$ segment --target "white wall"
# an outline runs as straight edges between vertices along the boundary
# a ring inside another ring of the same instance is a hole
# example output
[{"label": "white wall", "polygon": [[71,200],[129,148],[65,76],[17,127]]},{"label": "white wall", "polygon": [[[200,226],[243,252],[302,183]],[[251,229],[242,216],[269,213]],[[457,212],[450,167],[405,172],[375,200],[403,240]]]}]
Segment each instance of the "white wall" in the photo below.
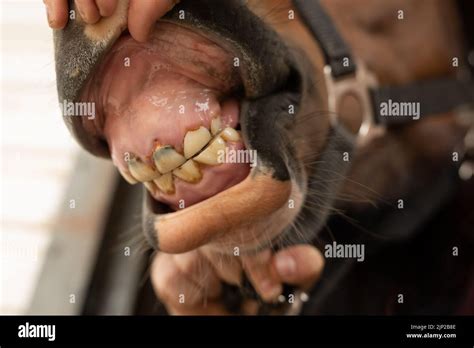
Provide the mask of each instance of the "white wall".
[{"label": "white wall", "polygon": [[70,175],[78,148],[67,131],[60,116],[56,94],[53,54],[52,35],[47,23],[43,2],[39,0],[1,0],[1,70],[2,80],[1,89],[1,185],[0,276],[0,314],[20,314],[25,312],[30,301],[49,241],[52,223],[62,201],[62,195]]}]

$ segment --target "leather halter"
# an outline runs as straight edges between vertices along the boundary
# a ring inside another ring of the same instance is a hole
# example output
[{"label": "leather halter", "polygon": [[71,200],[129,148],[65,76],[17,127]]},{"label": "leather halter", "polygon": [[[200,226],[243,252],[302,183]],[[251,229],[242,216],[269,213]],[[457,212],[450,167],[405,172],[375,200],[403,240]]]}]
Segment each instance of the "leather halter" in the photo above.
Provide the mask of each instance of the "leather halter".
[{"label": "leather halter", "polygon": [[[353,95],[360,105],[362,112],[362,121],[355,135],[358,141],[365,137],[371,128],[388,129],[392,126],[410,124],[414,122],[413,118],[405,116],[385,117],[381,114],[381,104],[389,101],[397,104],[417,102],[420,106],[420,118],[431,117],[452,111],[460,110],[474,104],[474,82],[469,73],[469,69],[464,69],[465,75],[456,78],[449,76],[414,82],[409,84],[393,86],[380,86],[374,74],[360,60],[353,56],[352,52],[339,33],[333,22],[321,4],[319,0],[292,0],[303,21],[319,44],[324,55],[326,63],[324,72],[328,94],[328,103],[332,126],[344,124],[339,116],[340,106],[343,99],[349,95]],[[466,137],[463,151],[464,163],[460,166],[467,165],[467,174],[474,172],[474,161],[468,161],[474,150],[474,120],[471,115],[470,123],[471,127]],[[470,179],[467,175],[463,179]],[[459,175],[463,177],[461,170]]]}]

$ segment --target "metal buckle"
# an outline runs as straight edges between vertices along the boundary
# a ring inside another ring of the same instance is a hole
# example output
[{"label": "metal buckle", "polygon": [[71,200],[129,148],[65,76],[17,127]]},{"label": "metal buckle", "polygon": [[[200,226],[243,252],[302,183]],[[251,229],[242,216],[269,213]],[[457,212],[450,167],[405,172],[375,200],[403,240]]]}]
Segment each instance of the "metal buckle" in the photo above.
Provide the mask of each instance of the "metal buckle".
[{"label": "metal buckle", "polygon": [[374,88],[378,86],[377,80],[374,74],[370,72],[362,62],[357,61],[357,68],[355,74],[337,79],[332,76],[332,69],[328,64],[324,68],[324,72],[328,96],[328,103],[330,114],[330,121],[333,126],[342,124],[339,117],[339,106],[344,97],[351,95],[355,97],[360,102],[362,113],[362,118],[360,126],[356,136],[358,138],[363,138],[367,136],[369,130],[377,126],[375,121],[374,112],[371,101],[370,88]]}]

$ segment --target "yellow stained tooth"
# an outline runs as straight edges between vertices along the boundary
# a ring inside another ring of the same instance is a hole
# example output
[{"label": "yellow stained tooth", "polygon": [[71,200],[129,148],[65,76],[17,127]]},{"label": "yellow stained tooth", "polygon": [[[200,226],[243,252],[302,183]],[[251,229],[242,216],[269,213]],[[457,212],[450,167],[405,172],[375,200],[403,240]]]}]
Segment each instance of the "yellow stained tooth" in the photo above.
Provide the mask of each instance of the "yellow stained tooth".
[{"label": "yellow stained tooth", "polygon": [[184,154],[186,158],[190,158],[201,150],[211,139],[211,134],[207,128],[201,126],[200,128],[194,131],[190,131],[185,135],[184,142]]},{"label": "yellow stained tooth", "polygon": [[151,193],[155,193],[157,189],[158,189],[156,184],[152,181],[148,181],[150,182],[144,182],[143,184]]},{"label": "yellow stained tooth", "polygon": [[211,120],[211,132],[213,136],[217,135],[221,130],[221,119],[218,117]]},{"label": "yellow stained tooth", "polygon": [[223,164],[219,160],[219,158],[222,158],[226,147],[225,141],[219,136],[216,136],[210,143],[199,155],[193,158],[197,162],[209,165],[214,165]]},{"label": "yellow stained tooth", "polygon": [[240,140],[240,136],[238,132],[234,129],[229,127],[226,127],[221,133],[222,138],[226,141],[236,142],[236,141]]},{"label": "yellow stained tooth", "polygon": [[163,175],[159,178],[155,180],[154,181],[154,182],[160,190],[164,193],[169,194],[174,193],[175,189],[174,184],[174,180],[171,172]]},{"label": "yellow stained tooth", "polygon": [[144,182],[150,181],[160,176],[161,175],[151,167],[144,163],[139,159],[135,157],[131,157],[128,162],[128,167],[131,174],[133,178],[139,181]]},{"label": "yellow stained tooth", "polygon": [[179,168],[174,170],[173,173],[175,176],[187,182],[189,182],[193,183],[199,181],[202,177],[198,164],[192,160],[189,160]]},{"label": "yellow stained tooth", "polygon": [[165,146],[159,148],[154,152],[153,157],[155,165],[160,173],[168,173],[185,163],[186,158],[173,149],[173,147],[169,146]]},{"label": "yellow stained tooth", "polygon": [[130,174],[123,170],[119,167],[118,168],[118,169],[121,175],[129,184],[134,185],[138,183],[138,181],[133,178]]}]

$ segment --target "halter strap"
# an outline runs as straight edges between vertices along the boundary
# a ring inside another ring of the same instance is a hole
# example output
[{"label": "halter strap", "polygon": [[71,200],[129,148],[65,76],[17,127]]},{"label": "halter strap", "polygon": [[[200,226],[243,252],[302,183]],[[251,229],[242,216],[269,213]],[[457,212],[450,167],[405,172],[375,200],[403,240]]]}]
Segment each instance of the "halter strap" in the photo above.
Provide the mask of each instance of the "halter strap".
[{"label": "halter strap", "polygon": [[[357,67],[351,53],[350,49],[344,40],[340,35],[332,20],[321,5],[320,1],[294,0],[294,4],[298,10],[299,14],[321,46],[326,62],[331,68],[333,77],[338,78],[349,75],[354,74]],[[344,64],[344,59],[346,59],[347,64]]]},{"label": "halter strap", "polygon": [[[437,115],[451,111],[461,106],[474,103],[474,83],[468,73],[465,78],[443,77],[435,79],[419,81],[407,84],[394,86],[379,86],[375,83],[368,84],[367,80],[358,78],[358,70],[367,69],[354,59],[350,49],[340,34],[329,15],[318,0],[292,0],[295,6],[304,22],[321,47],[328,67],[329,77],[330,91],[344,90],[331,97],[336,99],[330,106],[331,111],[337,113],[337,104],[343,93],[351,92],[351,87],[339,88],[341,84],[347,85],[349,80],[355,79],[353,84],[358,90],[356,94],[360,94],[360,86],[370,97],[370,103],[362,102],[363,106],[371,110],[364,110],[365,115],[370,115],[370,124],[388,126],[409,123],[413,121],[413,117],[383,117],[381,104],[388,102],[399,104],[400,103],[416,102],[420,107],[420,116]],[[368,121],[365,116],[364,123]]]}]

